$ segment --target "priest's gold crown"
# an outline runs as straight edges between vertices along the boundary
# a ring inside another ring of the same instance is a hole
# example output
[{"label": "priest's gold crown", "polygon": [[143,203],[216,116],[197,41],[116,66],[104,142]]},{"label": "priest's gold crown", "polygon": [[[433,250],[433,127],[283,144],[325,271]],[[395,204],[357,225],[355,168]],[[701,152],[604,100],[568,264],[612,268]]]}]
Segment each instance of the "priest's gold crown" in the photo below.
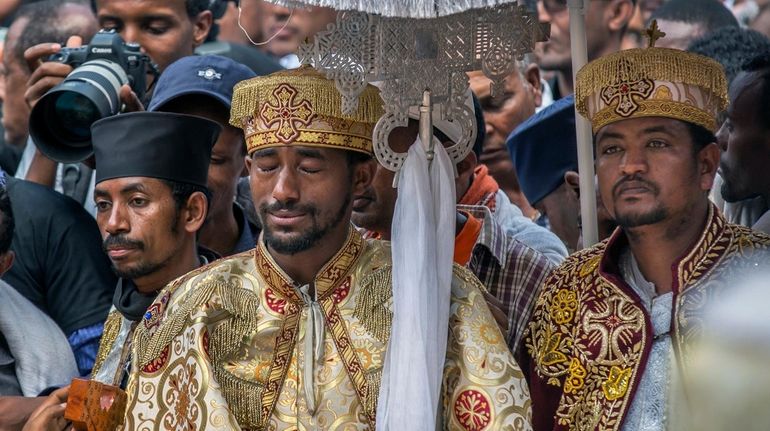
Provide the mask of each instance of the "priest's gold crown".
[{"label": "priest's gold crown", "polygon": [[591,122],[594,134],[608,124],[631,118],[648,117],[666,117],[693,123],[713,132],[717,130],[716,116],[726,108],[728,100],[726,79],[722,66],[710,58],[680,50],[654,47],[655,40],[666,34],[657,30],[657,24],[653,21],[652,27],[646,31],[650,41],[648,48],[630,49],[607,55],[587,64],[576,74],[575,99],[577,111]]},{"label": "priest's gold crown", "polygon": [[334,82],[306,65],[293,70],[281,71],[266,76],[253,78],[239,83],[234,87],[230,122],[233,126],[243,128],[249,154],[262,149],[290,145],[334,148],[372,154],[372,134],[375,124],[383,114],[383,105],[377,88],[368,84],[361,94],[356,111],[349,115],[343,113],[341,96]]}]

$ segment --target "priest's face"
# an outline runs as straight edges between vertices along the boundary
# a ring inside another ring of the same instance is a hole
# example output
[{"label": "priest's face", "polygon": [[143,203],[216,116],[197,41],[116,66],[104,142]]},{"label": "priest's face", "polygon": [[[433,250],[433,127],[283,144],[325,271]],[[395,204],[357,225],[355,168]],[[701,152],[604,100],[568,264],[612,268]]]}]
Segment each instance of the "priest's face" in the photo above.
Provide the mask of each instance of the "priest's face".
[{"label": "priest's face", "polygon": [[619,225],[627,229],[656,224],[670,220],[691,219],[694,207],[706,201],[708,190],[712,187],[719,156],[715,143],[697,147],[691,128],[684,122],[668,118],[653,117],[628,119],[607,125],[596,134],[596,167],[602,201],[610,214]]},{"label": "priest's face", "polygon": [[[136,281],[143,279],[159,277],[182,253],[184,231],[181,227],[182,221],[169,185],[161,180],[142,177],[131,177],[106,180],[97,184],[94,194],[97,212],[96,220],[102,234],[104,250],[108,255],[118,276]],[[161,285],[169,280],[160,280]]]},{"label": "priest's face", "polygon": [[250,174],[250,182],[253,200],[262,224],[265,243],[272,252],[284,255],[291,255],[328,246],[339,246],[347,236],[350,220],[352,195],[370,181],[370,177],[362,182],[359,166],[351,162],[347,151],[323,148],[298,146],[286,146],[255,151],[246,161]]}]

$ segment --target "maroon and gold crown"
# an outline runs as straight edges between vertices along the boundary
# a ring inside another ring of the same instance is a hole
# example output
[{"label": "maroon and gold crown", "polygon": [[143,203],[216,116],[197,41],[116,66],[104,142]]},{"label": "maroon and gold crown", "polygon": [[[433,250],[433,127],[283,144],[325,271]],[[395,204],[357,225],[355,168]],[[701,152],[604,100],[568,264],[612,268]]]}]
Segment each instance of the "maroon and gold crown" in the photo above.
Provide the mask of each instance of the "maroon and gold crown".
[{"label": "maroon and gold crown", "polygon": [[359,98],[357,110],[352,115],[344,114],[341,107],[342,98],[334,83],[308,65],[296,69],[278,72],[262,77],[257,77],[238,83],[234,89],[230,121],[232,125],[243,129],[249,154],[260,149],[290,145],[323,147],[349,150],[372,154],[372,134],[375,124],[383,114],[382,102],[377,87],[367,85]]},{"label": "maroon and gold crown", "polygon": [[657,30],[657,23],[653,21],[652,27],[647,31],[650,42],[649,47],[622,51],[605,56],[587,64],[576,74],[575,99],[577,111],[591,122],[594,133],[606,125],[629,118],[644,117],[668,117],[696,124],[716,133],[716,117],[727,105],[727,83],[723,69],[720,64],[710,58],[680,50],[654,47],[654,41],[665,34]]}]

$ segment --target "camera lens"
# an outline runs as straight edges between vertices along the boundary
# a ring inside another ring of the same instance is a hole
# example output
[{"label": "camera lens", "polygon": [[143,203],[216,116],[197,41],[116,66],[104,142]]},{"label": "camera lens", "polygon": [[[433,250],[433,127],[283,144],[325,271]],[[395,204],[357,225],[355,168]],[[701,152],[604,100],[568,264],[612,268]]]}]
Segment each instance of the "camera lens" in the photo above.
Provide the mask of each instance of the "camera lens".
[{"label": "camera lens", "polygon": [[30,115],[30,134],[37,147],[50,158],[60,163],[72,163],[84,160],[92,154],[91,135],[91,125],[97,120],[117,114],[120,109],[119,91],[121,86],[128,83],[128,76],[119,64],[105,59],[97,59],[84,63],[73,71],[62,83],[52,89],[37,102]]},{"label": "camera lens", "polygon": [[98,108],[86,97],[80,94],[71,92],[67,92],[59,94],[54,103],[54,113],[59,120],[57,123],[62,127],[61,134],[71,140],[87,140],[90,136],[90,128],[93,123],[101,118]]}]

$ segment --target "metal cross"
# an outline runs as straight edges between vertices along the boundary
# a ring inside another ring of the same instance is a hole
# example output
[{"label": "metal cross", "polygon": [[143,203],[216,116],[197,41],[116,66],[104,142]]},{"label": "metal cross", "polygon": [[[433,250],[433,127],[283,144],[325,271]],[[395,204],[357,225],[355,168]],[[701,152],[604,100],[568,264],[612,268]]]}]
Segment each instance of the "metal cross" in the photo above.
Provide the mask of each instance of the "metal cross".
[{"label": "metal cross", "polygon": [[657,40],[666,36],[665,32],[660,31],[656,20],[652,20],[650,27],[644,31],[648,39],[648,48],[654,47]]},{"label": "metal cross", "polygon": [[311,104],[307,100],[303,99],[299,102],[295,102],[295,98],[297,94],[297,90],[287,84],[282,84],[273,91],[273,101],[278,104],[265,103],[260,111],[260,115],[265,124],[269,127],[276,123],[280,123],[275,136],[284,143],[288,143],[295,139],[299,136],[298,126],[303,125],[309,125],[314,115]]}]

